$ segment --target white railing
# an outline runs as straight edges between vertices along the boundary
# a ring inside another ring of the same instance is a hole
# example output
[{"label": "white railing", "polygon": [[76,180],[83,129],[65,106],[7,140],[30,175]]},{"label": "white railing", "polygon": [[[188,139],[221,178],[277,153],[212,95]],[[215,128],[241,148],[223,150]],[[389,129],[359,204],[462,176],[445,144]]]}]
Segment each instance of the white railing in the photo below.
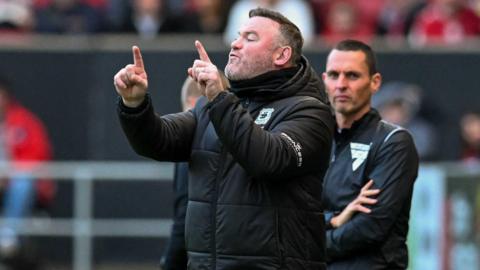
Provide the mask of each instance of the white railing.
[{"label": "white railing", "polygon": [[166,219],[95,219],[92,214],[93,198],[93,181],[133,181],[137,180],[148,181],[171,181],[173,177],[173,165],[169,163],[149,162],[51,162],[39,164],[18,164],[0,163],[0,177],[7,177],[13,174],[17,168],[34,168],[28,170],[36,177],[47,177],[53,180],[63,180],[74,181],[73,218],[38,218],[34,217],[24,219],[19,230],[19,234],[45,236],[68,236],[73,237],[73,270],[92,270],[92,238],[97,236],[146,237],[168,237],[172,220]]}]

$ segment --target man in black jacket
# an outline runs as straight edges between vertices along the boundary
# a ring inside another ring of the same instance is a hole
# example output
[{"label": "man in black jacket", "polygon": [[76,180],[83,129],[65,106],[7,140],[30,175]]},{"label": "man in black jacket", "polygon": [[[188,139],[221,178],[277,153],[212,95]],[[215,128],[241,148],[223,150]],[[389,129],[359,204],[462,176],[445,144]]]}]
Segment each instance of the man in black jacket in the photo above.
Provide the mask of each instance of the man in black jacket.
[{"label": "man in black jacket", "polygon": [[323,78],[330,101],[334,109],[337,124],[330,166],[325,177],[323,201],[326,210],[325,215],[327,226],[326,240],[328,269],[407,269],[408,253],[406,243],[409,215],[414,182],[418,171],[418,156],[411,136],[405,129],[382,121],[377,111],[371,108],[371,97],[381,86],[381,75],[377,72],[374,53],[368,45],[355,40],[347,40],[339,43],[329,54]]},{"label": "man in black jacket", "polygon": [[303,40],[297,27],[279,13],[263,9],[250,10],[250,20],[240,29],[238,38],[232,42],[225,73],[232,86],[227,90],[216,67],[211,61],[200,42],[195,42],[200,57],[187,72],[199,83],[205,93],[192,111],[162,116],[155,115],[147,89],[148,82],[139,48],[133,46],[134,64],[128,65],[114,76],[114,84],[120,97],[118,111],[123,129],[130,143],[137,153],[158,160],[189,161],[189,184],[185,234],[188,257],[188,269],[249,269],[292,269],[325,269],[325,236],[323,210],[321,203],[322,180],[328,165],[334,124],[321,81],[302,55]]}]

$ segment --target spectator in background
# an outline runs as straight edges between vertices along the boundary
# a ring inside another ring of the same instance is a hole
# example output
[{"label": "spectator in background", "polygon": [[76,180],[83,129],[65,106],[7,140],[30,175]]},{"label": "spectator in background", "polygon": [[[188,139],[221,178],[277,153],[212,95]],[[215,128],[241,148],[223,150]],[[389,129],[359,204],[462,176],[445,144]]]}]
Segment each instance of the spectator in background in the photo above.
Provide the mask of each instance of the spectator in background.
[{"label": "spectator in background", "polygon": [[335,44],[344,39],[356,39],[368,43],[373,37],[374,32],[372,27],[368,24],[362,22],[358,7],[350,1],[335,1],[329,5],[326,13],[327,15],[325,24],[325,28],[322,34],[324,42],[331,45]]},{"label": "spectator in background", "polygon": [[0,0],[0,33],[8,33],[6,32],[20,33],[31,32],[34,23],[33,18],[32,6],[28,1],[12,0]]},{"label": "spectator in background", "polygon": [[129,9],[129,14],[126,18],[121,29],[122,32],[136,32],[140,37],[147,38],[152,38],[156,36],[161,32],[169,32],[174,31],[174,26],[170,23],[170,19],[167,19],[168,15],[168,10],[167,3],[163,0],[132,0]]},{"label": "spectator in background", "polygon": [[172,13],[173,14],[177,15],[182,14],[183,10],[184,11],[188,1],[184,0],[167,0],[168,4],[169,7]]},{"label": "spectator in background", "polygon": [[105,9],[107,5],[110,0],[83,0],[83,2],[92,7],[99,10],[103,10]]},{"label": "spectator in background", "polygon": [[224,32],[226,25],[228,11],[229,5],[229,1],[221,0],[190,0],[192,7],[189,12],[182,17],[191,17],[192,19],[185,22],[192,24],[188,29],[194,29],[196,33],[209,33],[220,34]]},{"label": "spectator in background", "polygon": [[476,14],[476,15],[480,17],[480,0],[471,0],[469,1],[470,5],[469,5]]},{"label": "spectator in background", "polygon": [[[161,260],[161,270],[187,270],[187,254],[185,246],[185,218],[188,199],[188,162],[175,163],[175,171],[173,184],[174,190],[174,215],[171,233],[165,250]],[[196,102],[202,95],[201,89],[199,88],[197,84],[191,77],[187,77],[182,87],[181,94],[182,108],[184,112],[191,110],[195,107]]]},{"label": "spectator in background", "polygon": [[48,2],[37,5],[35,12],[36,20],[36,31],[43,33],[69,34],[90,33],[95,33],[105,30],[104,25],[105,24],[103,9],[96,8],[80,0],[52,0]]},{"label": "spectator in background", "polygon": [[131,0],[109,0],[106,4],[105,11],[106,31],[113,32],[118,32],[122,31],[126,24],[127,20],[129,18],[131,11],[130,5]]},{"label": "spectator in background", "polygon": [[[373,30],[376,29],[377,20],[386,0],[372,0],[364,1],[352,0],[348,0],[355,5],[359,13],[359,17],[362,24],[366,24],[366,27]],[[334,2],[338,2],[340,0],[329,0]]]},{"label": "spectator in background", "polygon": [[196,7],[193,11],[178,15],[171,13],[168,5],[168,1],[164,0],[132,0],[131,7],[129,14],[120,30],[123,32],[137,32],[141,37],[148,38],[153,38],[162,33],[220,33],[223,31],[224,23],[222,8],[222,1],[218,0],[195,0]]},{"label": "spectator in background", "polygon": [[413,25],[412,31],[409,39],[412,45],[416,46],[437,45],[443,46],[456,45],[460,45],[470,38],[477,37],[480,33],[480,19],[470,7],[466,5],[465,0],[431,0],[427,6],[420,12]]},{"label": "spectator in background", "polygon": [[424,0],[386,0],[385,4],[378,17],[376,33],[381,36],[388,38],[392,45],[396,44],[400,40],[404,40],[410,33],[413,23],[420,11],[424,8],[426,4]]},{"label": "spectator in background", "polygon": [[[49,160],[51,156],[51,149],[48,137],[43,124],[35,115],[16,101],[13,96],[10,81],[0,77],[0,161],[10,164],[15,170],[9,179],[0,179],[0,196],[3,210],[2,214],[6,221],[0,228],[0,257],[3,262],[11,262],[18,264],[18,260],[12,259],[22,259],[22,255],[30,255],[21,253],[22,242],[17,234],[18,227],[22,225],[18,219],[29,215],[35,206],[47,207],[53,198],[54,192],[54,186],[52,182],[45,180],[32,181],[32,177],[29,172],[36,162]],[[33,164],[25,165],[20,162],[33,162]]]},{"label": "spectator in background", "polygon": [[[368,31],[373,34],[375,27],[376,29],[377,18],[384,4],[384,0],[370,0],[366,1],[346,0],[310,0],[311,4],[314,11],[317,29],[317,33],[323,35],[326,30],[327,22],[332,19],[333,19],[329,12],[335,8],[333,6],[341,5],[339,6],[349,6],[348,10],[349,9],[353,9],[355,14],[355,22],[361,25],[361,29],[369,29]],[[351,38],[353,37],[347,36],[344,38]]]},{"label": "spectator in background", "polygon": [[[106,7],[111,0],[81,0],[79,1],[90,6],[94,8],[102,9],[106,8]],[[51,4],[54,0],[19,0],[21,1],[25,1],[33,4],[36,8],[43,8]]]},{"label": "spectator in background", "polygon": [[267,8],[279,12],[283,14],[294,23],[297,25],[303,35],[305,44],[308,44],[313,39],[315,31],[315,26],[313,18],[313,13],[309,4],[302,0],[240,0],[235,2],[231,9],[229,14],[226,28],[224,34],[224,41],[229,44],[238,37],[238,30],[248,19],[247,15],[250,10],[259,7]]},{"label": "spectator in background", "polygon": [[437,133],[432,124],[420,115],[420,109],[422,105],[422,89],[416,85],[403,82],[390,82],[383,85],[378,93],[373,97],[372,102],[373,106],[378,109],[381,116],[385,120],[403,127],[410,131],[414,140],[419,156],[422,161],[433,160],[437,157],[438,142]]},{"label": "spectator in background", "polygon": [[463,115],[460,122],[462,143],[461,160],[468,162],[480,162],[480,112],[472,112],[467,113]]}]

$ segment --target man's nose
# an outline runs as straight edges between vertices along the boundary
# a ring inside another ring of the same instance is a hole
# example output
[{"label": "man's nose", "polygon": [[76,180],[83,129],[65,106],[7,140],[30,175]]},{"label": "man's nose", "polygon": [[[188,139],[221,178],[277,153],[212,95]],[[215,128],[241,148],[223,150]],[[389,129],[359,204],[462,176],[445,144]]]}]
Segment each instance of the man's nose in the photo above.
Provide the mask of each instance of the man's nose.
[{"label": "man's nose", "polygon": [[342,73],[338,78],[335,83],[335,87],[340,90],[345,90],[347,87],[347,80],[346,78]]},{"label": "man's nose", "polygon": [[241,37],[238,37],[232,41],[231,44],[231,48],[234,49],[240,49],[242,45],[241,41]]}]

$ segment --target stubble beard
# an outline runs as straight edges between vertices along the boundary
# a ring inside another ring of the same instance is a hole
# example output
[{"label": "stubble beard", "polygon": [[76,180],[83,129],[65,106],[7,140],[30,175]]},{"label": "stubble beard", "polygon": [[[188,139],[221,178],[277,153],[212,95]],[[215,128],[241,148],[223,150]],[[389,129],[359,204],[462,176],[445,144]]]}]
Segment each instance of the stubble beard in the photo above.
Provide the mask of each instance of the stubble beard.
[{"label": "stubble beard", "polygon": [[353,117],[360,112],[365,109],[365,107],[369,106],[371,96],[369,99],[365,99],[362,103],[358,103],[356,104],[352,102],[350,102],[347,104],[342,104],[336,105],[338,104],[332,103],[332,104],[336,113],[344,115],[346,117]]},{"label": "stubble beard", "polygon": [[[237,59],[236,62],[231,63],[230,59],[224,70],[224,72],[227,78],[234,81],[250,79],[267,72],[275,69],[275,67],[271,61],[271,56],[268,54],[264,54],[263,58],[257,58],[252,61],[242,62],[241,59]],[[237,69],[235,72],[235,68]]]}]

